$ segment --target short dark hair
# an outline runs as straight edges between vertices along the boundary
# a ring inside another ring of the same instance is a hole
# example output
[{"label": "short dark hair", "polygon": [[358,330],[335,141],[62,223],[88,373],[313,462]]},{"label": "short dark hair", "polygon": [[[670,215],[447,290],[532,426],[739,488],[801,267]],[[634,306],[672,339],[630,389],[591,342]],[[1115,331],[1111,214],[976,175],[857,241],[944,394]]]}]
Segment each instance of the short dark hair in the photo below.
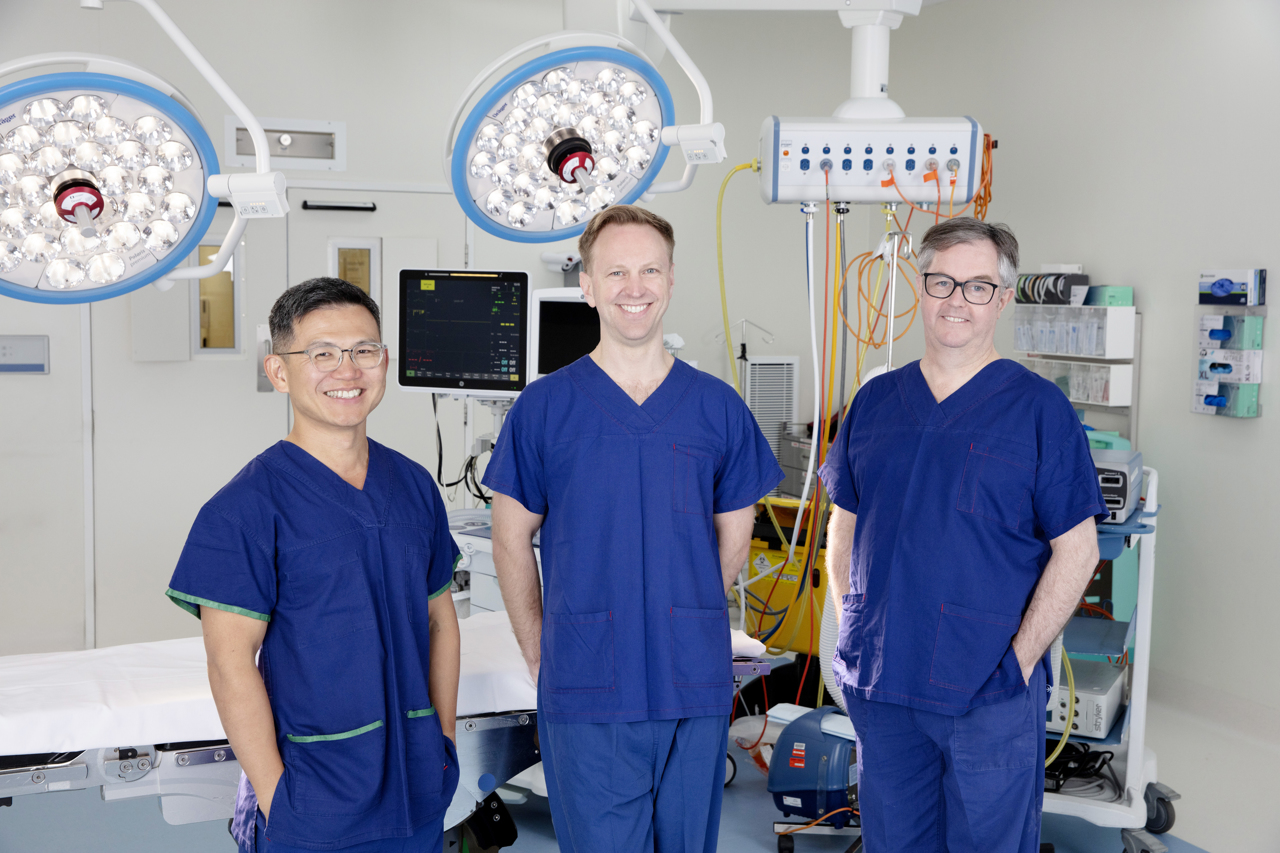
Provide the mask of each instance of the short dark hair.
[{"label": "short dark hair", "polygon": [[999,284],[1006,288],[1014,288],[1017,282],[1019,258],[1019,244],[1012,231],[1006,224],[990,223],[970,217],[957,217],[932,226],[926,232],[921,242],[918,254],[920,274],[928,272],[936,252],[961,244],[989,241],[997,251]]},{"label": "short dark hair", "polygon": [[646,225],[656,230],[667,244],[669,260],[673,259],[675,243],[674,229],[666,219],[646,209],[633,205],[616,205],[607,208],[594,216],[588,223],[578,242],[578,246],[584,272],[590,273],[592,253],[596,242],[604,228],[612,224],[620,225],[633,224]]},{"label": "short dark hair", "polygon": [[292,343],[296,322],[313,311],[331,306],[352,305],[362,306],[370,312],[381,333],[381,320],[378,305],[366,292],[345,280],[329,277],[318,277],[303,282],[285,290],[275,302],[270,312],[269,323],[273,352],[287,352]]}]

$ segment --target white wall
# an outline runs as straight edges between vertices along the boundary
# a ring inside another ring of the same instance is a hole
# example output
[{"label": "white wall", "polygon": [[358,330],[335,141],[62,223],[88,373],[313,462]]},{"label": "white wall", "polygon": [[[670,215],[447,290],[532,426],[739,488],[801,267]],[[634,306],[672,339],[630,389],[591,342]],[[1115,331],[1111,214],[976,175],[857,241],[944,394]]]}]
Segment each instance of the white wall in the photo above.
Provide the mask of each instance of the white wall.
[{"label": "white wall", "polygon": [[[1278,120],[1265,106],[1280,94],[1274,50],[1277,8],[1258,2],[1024,4],[1010,0],[955,0],[930,7],[893,34],[891,93],[910,115],[973,115],[999,139],[991,219],[1010,222],[1022,241],[1025,270],[1046,262],[1083,262],[1097,283],[1133,285],[1146,322],[1140,444],[1164,478],[1164,509],[1157,590],[1156,690],[1202,697],[1225,695],[1241,720],[1280,711],[1280,681],[1260,674],[1254,656],[1280,641],[1269,607],[1280,588],[1271,557],[1279,535],[1272,524],[1275,415],[1243,423],[1190,415],[1195,274],[1202,266],[1278,267],[1268,235],[1277,176],[1259,142],[1272,136]],[[347,121],[349,138],[347,173],[292,173],[290,177],[440,183],[443,123],[463,85],[496,54],[534,34],[560,28],[561,3],[490,0],[368,3],[351,0],[230,0],[217,4],[170,0],[164,5],[257,114]],[[130,359],[128,305],[119,299],[94,307],[100,645],[191,634],[198,626],[160,596],[197,508],[250,457],[284,433],[283,400],[253,391],[253,360],[140,365]],[[677,228],[677,295],[666,326],[689,342],[684,355],[727,377],[716,282],[714,212],[719,183],[732,165],[755,157],[759,125],[766,115],[826,115],[847,95],[850,36],[825,13],[691,13],[676,17],[672,28],[710,80],[731,158],[703,170],[691,190],[652,203]],[[801,215],[797,207],[763,205],[752,173],[741,173],[727,190],[724,229],[731,320],[746,317],[776,333],[774,345],[749,335],[751,352],[801,355],[803,389],[810,388]],[[66,48],[119,53],[168,78],[192,97],[219,145],[225,107],[141,12],[125,3],[88,13],[63,0],[35,0],[6,9],[6,56]],[[46,634],[0,627],[0,653],[75,646],[79,513],[76,468],[50,462],[44,477],[65,479],[54,497],[38,491],[23,532],[10,523],[13,502],[4,498],[0,571],[26,591],[33,572],[55,573],[67,592]],[[247,335],[285,284],[300,281],[302,260],[291,261],[285,237],[301,220],[253,223],[246,237]],[[374,427],[434,468],[429,398],[390,401]],[[55,330],[55,364],[75,364],[76,311],[0,304],[0,327],[13,333]],[[48,435],[78,436],[78,409],[67,396],[79,375],[58,371],[32,402]],[[529,269],[536,287],[561,283],[536,262],[540,250],[478,234],[475,266]],[[422,201],[444,267],[462,263],[463,218],[447,195]],[[34,448],[32,423],[6,404],[0,419],[2,446]],[[696,97],[668,56],[660,62],[683,120],[696,116]],[[882,220],[858,208],[850,217],[851,251],[867,249]],[[460,455],[458,407],[444,404],[448,472]],[[900,362],[922,351],[917,327],[904,342]],[[29,476],[6,456],[4,478]],[[672,157],[663,179],[680,172]],[[998,339],[1009,355],[1008,329]]]},{"label": "white wall", "polygon": [[1280,638],[1272,607],[1280,592],[1276,555],[1280,533],[1275,523],[1278,420],[1275,389],[1264,386],[1264,417],[1237,421],[1190,414],[1198,270],[1213,267],[1278,268],[1274,203],[1280,179],[1264,151],[1280,129],[1280,116],[1269,107],[1280,95],[1280,61],[1273,46],[1280,29],[1280,6],[1261,2],[1022,3],[1015,0],[959,0],[933,6],[894,34],[890,91],[910,114],[972,114],[999,139],[990,220],[1009,222],[1021,240],[1024,270],[1037,271],[1041,262],[1082,262],[1095,283],[1133,286],[1144,324],[1140,441],[1145,463],[1161,470],[1162,504],[1155,601],[1153,693],[1221,720],[1233,720],[1273,738],[1280,688],[1270,657]]}]

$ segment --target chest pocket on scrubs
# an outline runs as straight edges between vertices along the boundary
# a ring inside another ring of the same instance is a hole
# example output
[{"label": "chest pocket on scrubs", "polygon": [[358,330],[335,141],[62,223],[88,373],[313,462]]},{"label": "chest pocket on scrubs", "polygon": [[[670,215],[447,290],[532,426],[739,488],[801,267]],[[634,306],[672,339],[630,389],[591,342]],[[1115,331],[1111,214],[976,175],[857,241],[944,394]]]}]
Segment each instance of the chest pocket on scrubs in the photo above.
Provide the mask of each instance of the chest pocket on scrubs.
[{"label": "chest pocket on scrubs", "polygon": [[970,447],[960,486],[957,509],[992,520],[1004,526],[1016,529],[1031,517],[1031,505],[1030,496],[1035,476],[1035,462],[1001,448],[973,443]]},{"label": "chest pocket on scrubs", "polygon": [[553,693],[610,692],[615,689],[614,625],[612,611],[585,614],[546,614],[544,633],[545,649],[540,672],[545,677],[547,689]]},{"label": "chest pocket on scrubs", "polygon": [[712,451],[687,445],[673,444],[674,466],[673,509],[677,512],[708,516],[712,515],[716,472],[720,457]]},{"label": "chest pocket on scrubs", "polygon": [[290,776],[294,809],[298,814],[315,816],[360,814],[374,808],[381,799],[382,780],[385,763],[386,730],[383,721],[379,720],[359,728],[341,733],[305,736],[289,734],[286,762]]},{"label": "chest pocket on scrubs", "polygon": [[291,565],[283,572],[288,595],[283,604],[291,610],[291,621],[298,626],[295,647],[299,649],[364,631],[373,630],[376,626],[368,584],[358,555],[349,554],[324,562],[297,555],[290,560]]}]

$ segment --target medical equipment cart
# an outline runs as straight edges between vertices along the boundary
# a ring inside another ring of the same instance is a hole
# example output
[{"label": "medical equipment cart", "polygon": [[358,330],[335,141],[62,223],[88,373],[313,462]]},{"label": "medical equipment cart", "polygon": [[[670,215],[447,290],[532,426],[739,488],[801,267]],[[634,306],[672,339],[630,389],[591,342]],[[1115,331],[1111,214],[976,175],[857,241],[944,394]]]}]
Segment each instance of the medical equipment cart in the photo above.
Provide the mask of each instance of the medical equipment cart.
[{"label": "medical equipment cart", "polygon": [[1097,826],[1120,828],[1125,853],[1166,853],[1168,848],[1155,837],[1172,827],[1174,814],[1171,802],[1181,796],[1158,781],[1156,754],[1145,744],[1148,697],[1158,501],[1158,471],[1144,467],[1147,486],[1144,507],[1153,508],[1150,512],[1137,511],[1125,523],[1099,525],[1099,542],[1102,559],[1114,558],[1125,547],[1139,547],[1138,589],[1133,624],[1076,617],[1065,631],[1064,651],[1075,654],[1122,656],[1132,638],[1132,679],[1129,704],[1106,739],[1095,744],[1108,746],[1115,754],[1112,764],[1123,783],[1122,795],[1116,803],[1046,791],[1043,812],[1081,817]]}]

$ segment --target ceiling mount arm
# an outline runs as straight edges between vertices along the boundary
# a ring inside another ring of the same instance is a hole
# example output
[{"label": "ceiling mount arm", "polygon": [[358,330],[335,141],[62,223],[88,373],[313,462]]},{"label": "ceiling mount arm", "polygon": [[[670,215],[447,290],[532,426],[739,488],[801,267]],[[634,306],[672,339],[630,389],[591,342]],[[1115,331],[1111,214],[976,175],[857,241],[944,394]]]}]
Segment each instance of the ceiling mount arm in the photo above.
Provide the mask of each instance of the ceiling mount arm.
[{"label": "ceiling mount arm", "polygon": [[[143,8],[157,23],[244,125],[254,146],[256,170],[255,179],[249,180],[247,176],[212,175],[207,179],[206,190],[210,197],[229,197],[236,215],[219,250],[209,263],[172,270],[154,284],[161,289],[169,289],[174,279],[200,279],[219,274],[224,270],[245,230],[247,219],[280,217],[290,210],[285,194],[286,182],[283,173],[271,171],[268,146],[264,130],[256,117],[176,24],[154,0],[127,0]],[[80,0],[81,8],[95,10],[104,9],[104,0]],[[245,185],[246,194],[236,193],[238,185]]]},{"label": "ceiling mount arm", "polygon": [[[259,121],[181,30],[154,0],[127,0],[146,10],[220,97],[226,102],[238,119],[243,122],[254,144],[256,166],[259,173],[270,172],[269,151],[264,131]],[[81,9],[103,10],[104,0],[80,0]]]},{"label": "ceiling mount arm", "polygon": [[706,125],[713,122],[713,104],[711,92],[706,80],[692,59],[682,47],[646,0],[631,0],[632,4],[663,43],[693,84],[699,96],[700,110],[699,124]]}]

